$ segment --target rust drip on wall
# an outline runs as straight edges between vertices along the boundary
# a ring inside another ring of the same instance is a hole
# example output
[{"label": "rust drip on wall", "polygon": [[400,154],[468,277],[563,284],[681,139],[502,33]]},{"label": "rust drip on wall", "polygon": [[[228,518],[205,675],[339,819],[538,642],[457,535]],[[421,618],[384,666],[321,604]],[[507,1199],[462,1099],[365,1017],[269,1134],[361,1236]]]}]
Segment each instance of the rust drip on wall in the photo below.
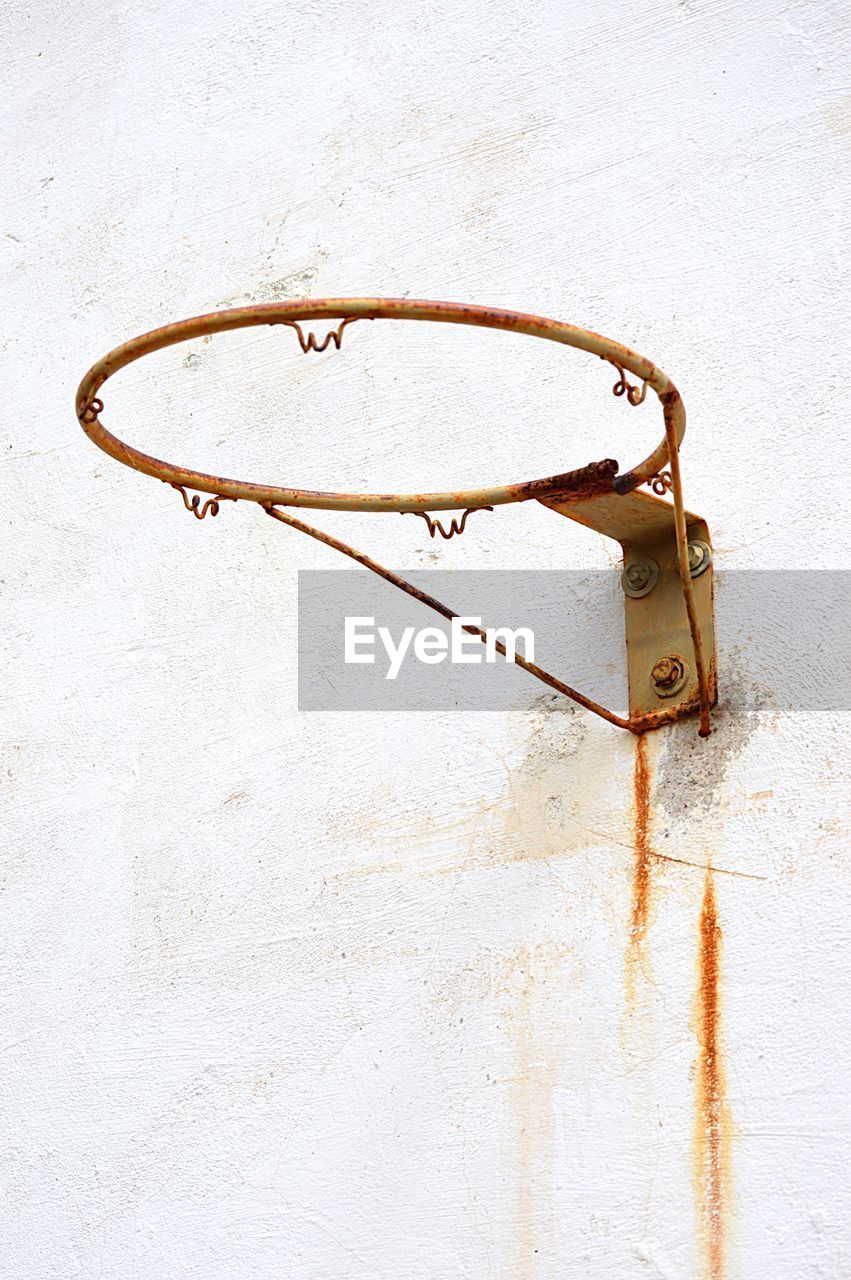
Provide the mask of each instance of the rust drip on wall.
[{"label": "rust drip on wall", "polygon": [[642,960],[649,919],[651,882],[650,871],[653,854],[650,842],[650,771],[647,756],[647,736],[639,736],[636,741],[634,776],[634,846],[635,852],[629,934],[626,962],[627,972],[627,993],[629,1004],[635,999],[635,972]]},{"label": "rust drip on wall", "polygon": [[549,1262],[555,1250],[554,1217],[552,1198],[553,1163],[555,1154],[555,1118],[553,1099],[561,1034],[560,1019],[553,1001],[560,985],[550,980],[562,969],[564,950],[549,944],[523,945],[514,953],[511,983],[513,1006],[508,1016],[517,1026],[516,1065],[511,1088],[511,1104],[517,1140],[511,1155],[516,1189],[513,1235],[504,1273],[507,1280],[534,1280],[549,1272]]},{"label": "rust drip on wall", "polygon": [[535,1230],[537,1153],[536,1148],[536,1120],[539,1114],[536,1084],[535,1051],[531,1020],[533,1015],[532,1000],[534,979],[529,967],[529,950],[525,947],[521,952],[521,987],[518,1003],[518,1060],[515,1081],[515,1109],[517,1113],[518,1129],[516,1161],[517,1171],[516,1233],[513,1243],[513,1263],[519,1275],[534,1276],[534,1262],[536,1250],[536,1234]]},{"label": "rust drip on wall", "polygon": [[706,1280],[722,1280],[724,1270],[725,1218],[726,1199],[729,1186],[729,1153],[730,1121],[726,1103],[720,1025],[720,959],[721,931],[718,922],[713,876],[710,870],[706,877],[699,922],[698,986],[697,995],[697,1029],[700,1047],[697,1068],[696,1158],[697,1194],[706,1259]]}]

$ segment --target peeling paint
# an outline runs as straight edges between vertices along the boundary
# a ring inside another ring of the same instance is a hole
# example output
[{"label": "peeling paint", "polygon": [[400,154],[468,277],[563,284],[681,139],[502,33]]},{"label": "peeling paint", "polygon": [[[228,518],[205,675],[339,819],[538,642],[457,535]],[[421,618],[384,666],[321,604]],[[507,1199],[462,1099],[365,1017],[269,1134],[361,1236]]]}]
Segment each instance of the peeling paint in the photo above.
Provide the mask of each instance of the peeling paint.
[{"label": "peeling paint", "polygon": [[712,749],[705,752],[702,742],[692,743],[675,727],[666,734],[661,745],[655,791],[656,804],[671,818],[687,821],[702,817],[716,809],[729,774],[745,751],[767,714],[767,699],[759,686],[735,675],[732,670],[726,669],[724,677],[724,695],[713,714]]}]

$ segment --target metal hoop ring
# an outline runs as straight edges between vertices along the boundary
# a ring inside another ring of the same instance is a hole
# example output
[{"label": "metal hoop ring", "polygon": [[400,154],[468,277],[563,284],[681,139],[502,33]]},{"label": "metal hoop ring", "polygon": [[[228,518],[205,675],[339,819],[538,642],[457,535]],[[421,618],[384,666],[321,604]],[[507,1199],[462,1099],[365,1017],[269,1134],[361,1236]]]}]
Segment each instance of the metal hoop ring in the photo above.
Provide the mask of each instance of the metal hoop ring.
[{"label": "metal hoop ring", "polygon": [[658,474],[669,460],[669,432],[681,443],[685,429],[685,413],[679,393],[667,376],[646,358],[596,333],[554,320],[520,312],[456,303],[377,298],[337,298],[263,304],[211,313],[164,326],[128,341],[97,361],[81,380],[76,402],[78,420],[94,443],[119,462],[158,479],[218,496],[280,505],[330,509],[382,511],[450,510],[499,505],[576,491],[584,484],[587,497],[589,468],[516,484],[479,489],[413,494],[350,494],[296,489],[238,481],[171,464],[141,452],[112,434],[98,419],[104,405],[94,396],[110,376],[139,358],[174,344],[222,331],[262,325],[289,325],[307,319],[402,319],[451,323],[512,331],[550,340],[597,355],[642,380],[642,400],[648,384],[656,393],[663,407],[666,435],[647,458],[630,471],[598,481],[599,491],[627,493]]}]

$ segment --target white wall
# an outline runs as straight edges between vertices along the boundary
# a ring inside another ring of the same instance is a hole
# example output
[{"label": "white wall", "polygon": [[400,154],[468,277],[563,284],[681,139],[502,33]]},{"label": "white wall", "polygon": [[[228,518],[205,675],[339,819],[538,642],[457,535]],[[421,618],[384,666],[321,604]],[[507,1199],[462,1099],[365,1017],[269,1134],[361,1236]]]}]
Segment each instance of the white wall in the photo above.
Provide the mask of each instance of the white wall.
[{"label": "white wall", "polygon": [[[610,334],[659,362],[681,388],[690,418],[684,460],[688,504],[710,521],[719,569],[719,610],[733,569],[838,569],[847,564],[848,247],[851,104],[845,3],[516,3],[48,4],[5,9],[3,196],[3,444],[2,956],[0,1273],[5,1277],[350,1280],[384,1277],[839,1277],[851,1274],[849,920],[847,713],[776,709],[759,639],[721,634],[722,700],[712,738],[699,742],[693,722],[650,739],[652,849],[651,860],[647,935],[630,944],[635,872],[634,741],[521,681],[515,711],[487,716],[305,716],[296,711],[296,571],[339,566],[333,555],[240,505],[198,525],[171,492],[100,455],[75,424],[72,395],[83,370],[108,348],[151,326],[243,300],[368,293],[472,300],[548,314]],[[507,482],[608,455],[636,462],[662,421],[616,402],[596,361],[529,342],[433,328],[377,325],[310,361],[274,331],[175,349],[117,378],[105,420],[166,456],[258,479],[338,487]],[[439,547],[442,567],[606,567],[615,552],[543,508],[529,504],[470,524],[464,538]],[[397,566],[434,564],[419,521],[339,515],[318,521]],[[710,864],[721,932],[717,1096],[706,1098],[700,922]],[[815,654],[814,698],[831,702],[831,653]]]}]

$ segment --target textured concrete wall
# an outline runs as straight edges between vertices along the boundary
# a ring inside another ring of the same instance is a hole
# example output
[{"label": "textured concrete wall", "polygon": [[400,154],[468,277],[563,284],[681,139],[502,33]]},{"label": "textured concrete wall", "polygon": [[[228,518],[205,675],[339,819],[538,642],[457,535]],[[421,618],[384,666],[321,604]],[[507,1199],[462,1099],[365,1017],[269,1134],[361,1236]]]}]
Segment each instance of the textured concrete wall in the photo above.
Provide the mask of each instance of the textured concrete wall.
[{"label": "textured concrete wall", "polygon": [[[851,1275],[848,1072],[851,885],[847,856],[847,714],[776,707],[758,636],[721,635],[722,705],[707,743],[688,724],[637,744],[518,677],[516,708],[493,715],[299,715],[296,705],[296,569],[340,567],[332,554],[240,505],[198,525],[169,489],[115,465],[85,440],[72,417],[77,379],[106,348],[165,321],[248,300],[365,293],[474,300],[568,319],[632,344],[672,374],[690,412],[684,466],[689,505],[710,520],[719,566],[719,610],[734,569],[837,569],[846,563],[848,197],[851,154],[847,3],[535,3],[56,4],[6,8],[2,111],[15,142],[2,150],[3,610],[0,1123],[0,1269],[4,1277],[351,1280],[389,1278],[836,1277]],[[378,324],[349,331],[343,353],[301,357],[290,333],[239,334],[171,350],[116,378],[106,419],[155,452],[246,478],[356,488],[509,482],[613,454],[629,464],[658,436],[659,415],[612,400],[608,372],[588,357],[501,335]],[[614,566],[613,550],[534,503],[471,522],[464,538],[435,548],[411,519],[337,515],[320,521],[395,566],[549,568]],[[620,619],[588,613],[589,654]],[[818,654],[812,690],[824,702],[832,655]]]}]

